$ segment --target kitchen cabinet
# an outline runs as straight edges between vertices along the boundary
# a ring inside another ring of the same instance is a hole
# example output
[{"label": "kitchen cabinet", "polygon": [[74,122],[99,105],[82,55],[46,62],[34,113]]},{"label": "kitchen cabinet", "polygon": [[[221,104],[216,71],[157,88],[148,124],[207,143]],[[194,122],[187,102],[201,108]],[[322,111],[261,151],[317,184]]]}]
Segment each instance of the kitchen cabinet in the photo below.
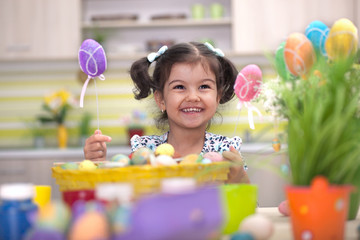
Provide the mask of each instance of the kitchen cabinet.
[{"label": "kitchen cabinet", "polygon": [[[202,0],[198,1],[188,0],[184,0],[176,3],[176,8],[173,1],[147,0],[124,0],[120,1],[112,0],[103,1],[97,0],[82,0],[82,30],[83,38],[106,38],[102,43],[107,53],[107,56],[111,58],[134,58],[143,57],[145,53],[151,51],[149,46],[155,43],[156,47],[160,47],[162,42],[173,43],[212,40],[214,44],[225,52],[232,52],[231,34],[233,21],[231,14],[231,0],[220,0],[215,2],[222,4],[223,10],[223,16],[219,18],[212,18],[210,12],[211,7],[214,2]],[[204,9],[205,13],[203,18],[195,19],[192,16],[191,9],[196,4],[200,4]],[[155,42],[160,42],[157,46]]]},{"label": "kitchen cabinet", "polygon": [[0,60],[49,59],[61,59],[76,58],[81,38],[80,23],[81,5],[79,0],[64,0],[60,1],[38,0],[1,0],[0,15],[0,25],[1,33],[0,44]]}]

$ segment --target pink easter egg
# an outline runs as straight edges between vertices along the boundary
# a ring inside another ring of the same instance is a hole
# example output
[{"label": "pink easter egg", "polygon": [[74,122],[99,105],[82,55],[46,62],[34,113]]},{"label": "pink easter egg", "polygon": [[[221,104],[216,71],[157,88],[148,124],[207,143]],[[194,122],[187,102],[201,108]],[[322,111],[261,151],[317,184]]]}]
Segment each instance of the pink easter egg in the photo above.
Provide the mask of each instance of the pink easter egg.
[{"label": "pink easter egg", "polygon": [[262,82],[262,74],[261,70],[258,66],[254,64],[251,64],[246,66],[241,70],[236,79],[234,87],[234,91],[237,96],[240,100],[241,101],[247,102],[253,99],[259,92]]},{"label": "pink easter egg", "polygon": [[203,157],[204,158],[206,158],[212,161],[213,162],[219,162],[223,160],[222,155],[220,153],[216,152],[208,152],[204,154]]},{"label": "pink easter egg", "polygon": [[281,214],[285,216],[289,216],[290,214],[289,205],[287,200],[282,201],[279,205],[278,208],[278,209]]},{"label": "pink easter egg", "polygon": [[99,43],[94,40],[90,39],[86,39],[82,44],[79,50],[78,56],[79,62],[80,67],[83,72],[89,76],[93,77],[97,77],[101,75],[106,69],[107,68],[107,64],[105,52],[103,48]]}]

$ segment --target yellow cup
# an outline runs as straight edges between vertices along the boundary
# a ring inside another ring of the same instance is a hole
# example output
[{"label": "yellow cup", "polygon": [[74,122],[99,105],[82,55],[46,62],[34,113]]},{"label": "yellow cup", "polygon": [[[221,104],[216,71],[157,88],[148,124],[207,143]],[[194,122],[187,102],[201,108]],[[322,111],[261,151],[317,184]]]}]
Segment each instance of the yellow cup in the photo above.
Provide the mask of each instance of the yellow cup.
[{"label": "yellow cup", "polygon": [[46,205],[51,201],[51,186],[45,185],[36,185],[35,187],[34,185],[35,195],[33,199],[34,203],[38,205],[39,208],[41,208]]}]

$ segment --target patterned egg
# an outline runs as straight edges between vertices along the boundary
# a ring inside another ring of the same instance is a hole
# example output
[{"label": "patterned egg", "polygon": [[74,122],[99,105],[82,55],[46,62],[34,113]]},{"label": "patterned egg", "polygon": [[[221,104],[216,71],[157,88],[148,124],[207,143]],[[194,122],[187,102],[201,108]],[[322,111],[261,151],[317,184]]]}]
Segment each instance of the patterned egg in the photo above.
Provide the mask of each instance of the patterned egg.
[{"label": "patterned egg", "polygon": [[155,153],[156,157],[158,155],[167,155],[173,157],[175,152],[175,151],[174,147],[171,144],[165,143],[160,145],[156,148]]},{"label": "patterned egg", "polygon": [[64,203],[60,201],[54,201],[44,206],[39,210],[36,224],[37,228],[45,229],[49,229],[56,230],[60,232],[65,232],[66,229],[70,220],[70,210],[68,206]]},{"label": "patterned egg", "polygon": [[242,101],[246,102],[252,100],[259,92],[262,82],[262,73],[260,69],[257,65],[253,64],[252,64],[245,66],[239,73],[236,79],[234,87],[234,91],[240,101]]},{"label": "patterned egg", "polygon": [[62,169],[67,170],[77,170],[79,166],[78,165],[77,163],[73,162],[68,162],[61,165],[61,167]]},{"label": "patterned egg", "polygon": [[103,48],[99,43],[92,39],[86,39],[82,44],[79,50],[78,57],[81,70],[86,74],[92,77],[96,77],[101,75],[106,69],[107,68],[107,64],[105,52]]},{"label": "patterned egg", "polygon": [[286,65],[289,70],[293,75],[297,76],[301,76],[307,73],[313,65],[316,59],[316,56],[311,42],[304,34],[300,33],[293,33],[287,38],[285,46],[284,55]]},{"label": "patterned egg", "polygon": [[117,154],[113,156],[110,161],[112,162],[116,162],[119,163],[124,166],[128,166],[130,163],[130,159],[127,155],[121,154]]},{"label": "patterned egg", "polygon": [[325,44],[325,48],[328,55],[329,59],[334,60],[342,59],[347,57],[352,56],[356,53],[358,46],[358,33],[357,29],[351,21],[347,19],[343,18],[336,21],[331,28],[327,39]]},{"label": "patterned egg", "polygon": [[329,28],[327,25],[320,21],[312,21],[307,27],[305,31],[305,34],[307,38],[311,41],[314,49],[317,55],[321,55],[322,56],[327,57],[327,54],[325,48],[325,43],[329,33]]},{"label": "patterned egg", "polygon": [[131,163],[134,165],[154,164],[155,162],[155,157],[154,153],[151,149],[144,147],[138,149],[132,154],[131,159]]}]

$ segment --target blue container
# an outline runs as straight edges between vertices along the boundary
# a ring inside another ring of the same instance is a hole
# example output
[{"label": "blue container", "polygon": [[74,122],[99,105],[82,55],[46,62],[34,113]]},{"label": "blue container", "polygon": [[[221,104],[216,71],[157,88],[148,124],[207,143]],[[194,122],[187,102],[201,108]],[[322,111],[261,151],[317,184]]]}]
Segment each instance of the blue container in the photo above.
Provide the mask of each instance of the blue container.
[{"label": "blue container", "polygon": [[3,184],[0,189],[0,200],[1,198],[0,207],[0,240],[22,240],[27,232],[33,225],[35,222],[38,208],[32,201],[34,193],[34,189],[32,184]]}]

